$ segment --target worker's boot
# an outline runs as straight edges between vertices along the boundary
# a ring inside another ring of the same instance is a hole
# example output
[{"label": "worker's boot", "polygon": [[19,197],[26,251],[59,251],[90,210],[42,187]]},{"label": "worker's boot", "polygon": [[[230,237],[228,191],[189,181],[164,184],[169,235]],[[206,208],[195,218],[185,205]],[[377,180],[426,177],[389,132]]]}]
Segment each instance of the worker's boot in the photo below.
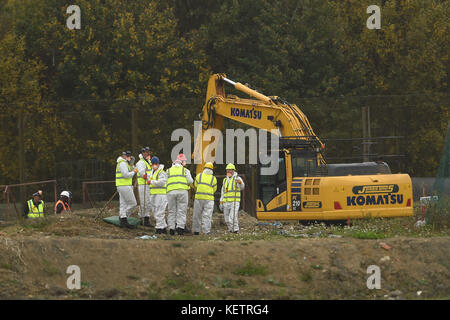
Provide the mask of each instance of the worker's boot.
[{"label": "worker's boot", "polygon": [[120,218],[120,227],[125,228],[134,229],[135,227],[133,225],[129,224],[127,219],[125,216],[124,218]]},{"label": "worker's boot", "polygon": [[148,217],[144,217],[144,221],[143,226],[146,227],[153,228],[153,227],[150,223],[150,218]]},{"label": "worker's boot", "polygon": [[174,229],[170,229],[169,231],[170,235],[175,235],[175,230]]},{"label": "worker's boot", "polygon": [[167,234],[167,229],[165,228],[158,229],[157,227],[156,232],[156,234]]},{"label": "worker's boot", "polygon": [[184,233],[184,229],[182,228],[177,228],[176,230],[178,235],[183,235]]}]

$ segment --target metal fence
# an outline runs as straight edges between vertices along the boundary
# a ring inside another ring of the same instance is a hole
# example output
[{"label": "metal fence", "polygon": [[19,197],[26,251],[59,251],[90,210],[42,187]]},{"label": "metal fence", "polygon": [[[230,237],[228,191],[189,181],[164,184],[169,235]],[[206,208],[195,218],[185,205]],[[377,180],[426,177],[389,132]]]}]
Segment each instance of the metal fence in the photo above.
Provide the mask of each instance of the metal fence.
[{"label": "metal fence", "polygon": [[41,181],[7,185],[0,185],[0,189],[3,189],[3,198],[0,204],[0,220],[5,220],[22,219],[24,206],[26,201],[32,198],[32,194],[39,190],[43,191],[42,199],[45,203],[45,209],[47,213],[55,211],[52,209],[57,200],[57,180],[47,180],[45,181]]}]

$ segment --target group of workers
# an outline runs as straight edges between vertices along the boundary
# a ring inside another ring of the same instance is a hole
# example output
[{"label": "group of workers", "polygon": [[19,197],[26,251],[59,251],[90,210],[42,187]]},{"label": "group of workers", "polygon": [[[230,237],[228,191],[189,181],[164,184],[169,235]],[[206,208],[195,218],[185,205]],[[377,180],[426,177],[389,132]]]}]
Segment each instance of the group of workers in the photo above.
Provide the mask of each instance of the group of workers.
[{"label": "group of workers", "polygon": [[[217,180],[213,173],[214,166],[211,162],[206,163],[202,172],[193,179],[190,171],[186,168],[187,160],[184,154],[179,154],[168,169],[164,171],[164,166],[156,156],[151,157],[150,147],[143,147],[138,162],[133,167],[131,151],[125,151],[117,158],[116,175],[116,186],[119,194],[120,208],[119,215],[121,227],[135,228],[127,221],[137,203],[133,190],[133,175],[137,177],[139,204],[139,216],[143,221],[144,227],[152,227],[150,223],[150,213],[152,212],[156,222],[155,230],[157,234],[167,234],[167,226],[171,235],[182,235],[186,233],[186,219],[188,204],[188,192],[192,184],[195,190],[195,197],[192,224],[192,230],[194,235],[210,233],[214,203],[214,194],[217,189]],[[226,168],[227,174],[223,181],[219,209],[224,212],[224,218],[230,232],[237,233],[239,229],[238,218],[241,191],[246,187],[242,179],[238,176],[234,164],[228,164]],[[167,219],[165,213],[167,207],[168,212]]]},{"label": "group of workers", "polygon": [[[202,172],[193,179],[190,171],[186,168],[187,160],[184,154],[179,154],[168,169],[164,171],[164,166],[156,156],[151,157],[150,147],[143,147],[139,156],[139,160],[134,167],[131,151],[125,151],[117,159],[115,183],[118,191],[120,204],[119,217],[121,227],[135,228],[127,221],[137,204],[133,188],[133,178],[136,174],[137,179],[139,202],[139,208],[138,213],[145,227],[153,227],[150,223],[150,216],[152,212],[156,222],[155,230],[157,234],[167,234],[167,226],[171,235],[182,235],[186,233],[186,220],[188,204],[188,192],[192,185],[195,190],[195,197],[193,209],[192,230],[194,235],[210,233],[214,206],[214,195],[217,189],[217,180],[213,172],[214,167],[210,161],[206,163]],[[235,233],[239,231],[238,215],[240,204],[241,192],[245,187],[243,180],[237,173],[234,165],[230,163],[226,167],[226,176],[223,180],[219,208],[224,214],[224,219],[229,231]],[[42,199],[42,190],[33,194],[33,198],[27,201],[24,207],[24,216],[30,218],[44,217],[45,205]],[[54,207],[54,213],[58,214],[71,211],[72,192],[68,191],[63,191]],[[168,212],[166,223],[166,208]]]},{"label": "group of workers", "polygon": [[[32,198],[25,203],[24,208],[24,218],[37,218],[44,217],[45,209],[45,204],[42,198],[43,193],[42,190],[38,190],[37,192],[33,193]],[[55,203],[54,208],[54,214],[60,214],[66,212],[70,212],[71,210],[72,193],[69,191],[62,191],[59,200]]]}]

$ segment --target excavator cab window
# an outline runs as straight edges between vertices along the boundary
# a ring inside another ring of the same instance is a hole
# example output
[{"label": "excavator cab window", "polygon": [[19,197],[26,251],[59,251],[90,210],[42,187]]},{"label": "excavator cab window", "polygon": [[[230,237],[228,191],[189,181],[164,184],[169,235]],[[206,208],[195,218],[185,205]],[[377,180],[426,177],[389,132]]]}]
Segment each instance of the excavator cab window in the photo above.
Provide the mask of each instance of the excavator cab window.
[{"label": "excavator cab window", "polygon": [[315,176],[317,167],[317,156],[314,152],[307,150],[291,150],[292,172],[292,177],[300,177]]},{"label": "excavator cab window", "polygon": [[[284,152],[280,152],[279,159],[279,165],[277,174],[273,175],[262,175],[260,170],[258,175],[259,177],[259,184],[258,182],[259,190],[259,199],[261,199],[265,205],[269,202],[275,197],[279,194],[285,191],[287,186],[286,179],[286,166]],[[268,166],[271,164],[266,165],[261,165],[261,167]]]}]

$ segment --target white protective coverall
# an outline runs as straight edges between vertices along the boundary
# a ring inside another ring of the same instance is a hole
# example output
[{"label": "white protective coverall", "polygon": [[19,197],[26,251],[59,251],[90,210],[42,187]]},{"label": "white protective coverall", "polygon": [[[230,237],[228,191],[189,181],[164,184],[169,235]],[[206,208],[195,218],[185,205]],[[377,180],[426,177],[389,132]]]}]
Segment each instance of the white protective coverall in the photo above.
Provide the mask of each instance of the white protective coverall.
[{"label": "white protective coverall", "polygon": [[[228,231],[239,231],[238,216],[239,209],[240,205],[240,201],[235,201],[233,202],[223,202],[223,205],[224,219],[228,227]],[[243,190],[245,187],[243,180],[238,176],[236,170],[232,177],[226,177],[226,183],[230,181],[230,179],[236,175],[236,184],[240,190]],[[223,201],[224,193],[224,189],[222,186],[221,191],[221,196],[220,201]],[[238,179],[241,179],[242,183],[241,184],[237,183]],[[234,227],[233,224],[233,218],[234,220]]]},{"label": "white protective coverall", "polygon": [[[128,186],[117,186],[117,190],[119,194],[120,207],[119,216],[121,218],[127,218],[131,214],[133,209],[137,206],[137,202],[135,198],[132,185]],[[135,171],[129,171],[126,161],[124,161],[119,164],[119,169],[121,173],[124,178],[131,178],[135,175]],[[118,157],[117,162],[124,159],[122,157]]]},{"label": "white protective coverall", "polygon": [[[188,200],[188,190],[177,189],[167,192],[168,208],[168,223],[169,229],[175,230],[175,227],[185,229]],[[189,170],[185,167],[185,174],[187,181],[188,185],[193,184],[193,179]],[[182,166],[179,161],[175,161],[171,166]]]},{"label": "white protective coverall", "polygon": [[[149,192],[150,187],[146,184],[142,185],[138,185],[139,198],[140,202],[139,209],[139,217],[150,217],[150,212],[151,208]],[[141,159],[137,162],[136,167],[138,169],[139,173],[139,177],[143,177],[146,172],[147,174],[145,160],[141,153],[140,155],[139,153],[139,159]]]},{"label": "white protective coverall", "polygon": [[[193,220],[192,224],[193,232],[200,232],[200,228],[203,233],[206,234],[210,233],[211,227],[212,217],[214,206],[214,200],[194,199],[193,216]],[[213,175],[213,170],[208,168],[204,168],[203,172],[204,174]]]},{"label": "white protective coverall", "polygon": [[[165,215],[165,211],[168,203],[166,194],[150,194],[150,200],[152,211],[156,221],[156,229],[165,229],[167,226]],[[167,181],[167,175],[164,169],[164,165],[160,164],[157,170],[152,169],[150,179],[151,177],[151,185],[158,187],[163,187]],[[160,169],[162,170],[159,175],[157,181],[153,174]]]}]

